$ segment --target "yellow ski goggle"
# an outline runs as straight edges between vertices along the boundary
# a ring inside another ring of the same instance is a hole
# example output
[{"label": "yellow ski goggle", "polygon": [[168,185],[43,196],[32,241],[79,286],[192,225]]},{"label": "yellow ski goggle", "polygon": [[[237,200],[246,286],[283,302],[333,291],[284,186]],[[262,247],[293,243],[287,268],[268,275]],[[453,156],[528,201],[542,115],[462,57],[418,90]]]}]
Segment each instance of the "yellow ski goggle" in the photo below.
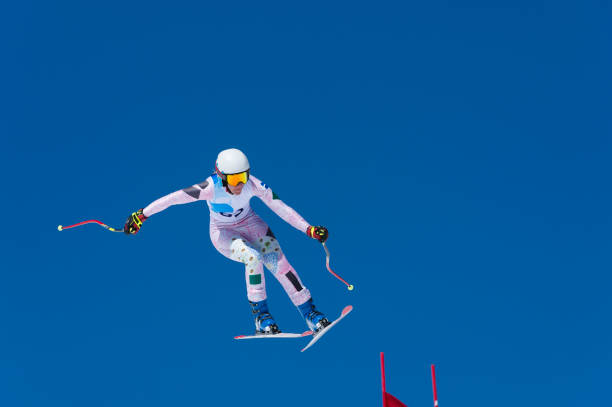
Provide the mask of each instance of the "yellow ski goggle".
[{"label": "yellow ski goggle", "polygon": [[232,186],[236,186],[240,183],[246,184],[248,180],[248,171],[245,171],[240,173],[234,174],[229,174],[225,175],[227,183]]}]

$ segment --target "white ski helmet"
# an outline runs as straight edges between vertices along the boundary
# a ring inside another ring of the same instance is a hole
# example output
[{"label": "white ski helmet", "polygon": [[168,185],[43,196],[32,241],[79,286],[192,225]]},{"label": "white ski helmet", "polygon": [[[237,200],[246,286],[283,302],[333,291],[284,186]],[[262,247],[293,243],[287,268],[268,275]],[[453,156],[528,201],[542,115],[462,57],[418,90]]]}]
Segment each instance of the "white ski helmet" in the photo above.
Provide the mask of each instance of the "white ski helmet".
[{"label": "white ski helmet", "polygon": [[248,173],[250,169],[250,164],[245,154],[241,151],[234,148],[221,151],[218,156],[216,161],[215,170],[225,183],[227,182],[227,175],[246,173],[245,184],[248,177]]}]

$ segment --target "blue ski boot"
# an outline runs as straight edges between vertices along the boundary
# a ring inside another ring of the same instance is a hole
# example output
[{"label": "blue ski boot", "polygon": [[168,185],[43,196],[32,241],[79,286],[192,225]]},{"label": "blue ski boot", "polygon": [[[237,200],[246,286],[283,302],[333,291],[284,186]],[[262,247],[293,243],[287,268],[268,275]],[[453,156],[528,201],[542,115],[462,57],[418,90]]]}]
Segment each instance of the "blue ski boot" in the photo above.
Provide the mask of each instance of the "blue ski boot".
[{"label": "blue ski boot", "polygon": [[249,301],[252,308],[252,312],[255,316],[255,320],[256,334],[276,334],[281,332],[274,320],[268,309],[267,300],[257,302],[253,302]]},{"label": "blue ski boot", "polygon": [[315,333],[328,326],[331,324],[324,314],[316,310],[311,298],[303,304],[298,306],[298,309],[302,314],[310,330],[311,330]]}]

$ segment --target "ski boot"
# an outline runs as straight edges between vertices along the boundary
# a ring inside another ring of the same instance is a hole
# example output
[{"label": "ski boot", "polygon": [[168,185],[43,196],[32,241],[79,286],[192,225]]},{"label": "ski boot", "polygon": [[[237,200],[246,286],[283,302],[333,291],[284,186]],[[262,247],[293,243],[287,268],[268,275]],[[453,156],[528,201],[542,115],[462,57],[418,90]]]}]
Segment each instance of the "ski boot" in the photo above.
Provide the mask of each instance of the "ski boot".
[{"label": "ski boot", "polygon": [[249,301],[252,308],[252,312],[255,316],[255,320],[256,334],[260,334],[267,335],[281,333],[280,329],[269,312],[267,302],[266,300],[257,302],[253,302]]},{"label": "ski boot", "polygon": [[311,298],[303,304],[298,306],[298,310],[300,311],[304,318],[310,330],[316,333],[322,329],[330,325],[331,323],[325,316],[324,314],[316,310]]}]

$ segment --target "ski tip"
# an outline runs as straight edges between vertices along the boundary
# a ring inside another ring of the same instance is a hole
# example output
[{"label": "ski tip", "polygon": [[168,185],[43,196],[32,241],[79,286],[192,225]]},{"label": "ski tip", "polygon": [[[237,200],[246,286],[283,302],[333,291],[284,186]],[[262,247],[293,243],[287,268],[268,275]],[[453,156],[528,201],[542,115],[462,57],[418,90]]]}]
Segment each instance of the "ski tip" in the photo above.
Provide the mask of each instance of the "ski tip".
[{"label": "ski tip", "polygon": [[62,231],[63,230],[63,226],[62,225],[58,225],[57,229],[58,231]]},{"label": "ski tip", "polygon": [[245,337],[247,335],[237,335],[239,336],[235,336],[234,339],[241,339]]},{"label": "ski tip", "polygon": [[352,311],[353,307],[352,305],[347,305],[342,311],[341,315],[343,316],[347,314]]}]

